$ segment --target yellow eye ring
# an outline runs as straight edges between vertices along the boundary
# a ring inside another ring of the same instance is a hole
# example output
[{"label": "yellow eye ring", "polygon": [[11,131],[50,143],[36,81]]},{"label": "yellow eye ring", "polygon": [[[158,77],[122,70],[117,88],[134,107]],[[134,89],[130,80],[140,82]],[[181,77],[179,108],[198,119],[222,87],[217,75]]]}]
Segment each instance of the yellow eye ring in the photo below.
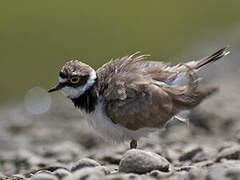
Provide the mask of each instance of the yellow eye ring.
[{"label": "yellow eye ring", "polygon": [[80,81],[80,77],[76,76],[74,78],[73,76],[70,80],[71,83],[74,84],[78,83]]}]

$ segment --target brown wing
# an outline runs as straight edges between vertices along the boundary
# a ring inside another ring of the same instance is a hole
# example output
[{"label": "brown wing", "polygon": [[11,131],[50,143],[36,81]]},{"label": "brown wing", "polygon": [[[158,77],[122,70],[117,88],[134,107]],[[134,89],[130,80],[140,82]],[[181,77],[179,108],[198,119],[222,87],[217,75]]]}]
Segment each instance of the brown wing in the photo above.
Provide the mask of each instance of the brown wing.
[{"label": "brown wing", "polygon": [[139,129],[145,127],[153,127],[157,128],[163,127],[167,120],[168,120],[173,116],[172,111],[172,100],[170,96],[158,86],[153,83],[152,84],[150,79],[143,76],[132,73],[128,73],[113,77],[111,82],[107,90],[105,90],[103,95],[104,99],[104,105],[105,111],[107,115],[114,123],[119,124],[130,129],[134,130]]}]

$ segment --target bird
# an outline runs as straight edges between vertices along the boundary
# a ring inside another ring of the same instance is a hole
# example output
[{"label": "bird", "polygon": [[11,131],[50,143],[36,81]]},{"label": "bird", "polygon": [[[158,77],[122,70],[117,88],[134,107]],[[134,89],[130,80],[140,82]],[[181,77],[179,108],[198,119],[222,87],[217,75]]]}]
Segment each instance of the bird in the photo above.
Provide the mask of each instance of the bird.
[{"label": "bird", "polygon": [[165,62],[148,60],[148,55],[142,55],[138,52],[121,58],[111,60],[95,70],[89,65],[78,60],[73,60],[66,62],[59,72],[58,83],[56,86],[48,90],[49,93],[60,90],[72,101],[75,107],[79,109],[81,114],[93,128],[103,139],[117,143],[124,142],[130,142],[130,149],[137,148],[138,140],[142,137],[147,137],[150,133],[165,127],[168,122],[174,118],[184,121],[186,120],[180,114],[195,107],[208,97],[216,92],[219,88],[215,87],[199,88],[199,80],[198,71],[203,68],[225,56],[229,53],[227,46],[212,54],[203,58],[176,65],[171,65]]}]

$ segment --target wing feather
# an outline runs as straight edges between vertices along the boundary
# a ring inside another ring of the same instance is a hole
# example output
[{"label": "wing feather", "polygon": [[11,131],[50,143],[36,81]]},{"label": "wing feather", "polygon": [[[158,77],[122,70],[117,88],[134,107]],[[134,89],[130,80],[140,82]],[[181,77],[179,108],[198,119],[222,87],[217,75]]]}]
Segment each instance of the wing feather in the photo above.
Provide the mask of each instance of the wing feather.
[{"label": "wing feather", "polygon": [[114,123],[119,124],[129,129],[135,130],[146,127],[153,128],[159,128],[163,127],[168,120],[172,117],[172,101],[170,96],[158,86],[153,83],[149,83],[149,81],[143,77],[132,74],[133,77],[128,76],[131,74],[125,75],[121,76],[121,81],[118,76],[118,80],[111,83],[112,85],[109,90],[109,94],[105,94],[104,98],[105,98],[104,108],[107,115]]}]

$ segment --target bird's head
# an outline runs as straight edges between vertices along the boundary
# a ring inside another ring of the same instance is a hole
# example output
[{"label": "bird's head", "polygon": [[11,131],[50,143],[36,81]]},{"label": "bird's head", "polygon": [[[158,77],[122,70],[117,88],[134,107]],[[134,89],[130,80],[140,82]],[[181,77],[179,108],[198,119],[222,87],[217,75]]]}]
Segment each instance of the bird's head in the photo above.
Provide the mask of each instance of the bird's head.
[{"label": "bird's head", "polygon": [[59,73],[59,83],[54,87],[47,92],[52,92],[60,90],[62,90],[65,95],[71,99],[74,99],[79,97],[91,87],[93,86],[97,78],[95,70],[88,65],[77,60],[74,60],[67,62],[62,68]]}]

